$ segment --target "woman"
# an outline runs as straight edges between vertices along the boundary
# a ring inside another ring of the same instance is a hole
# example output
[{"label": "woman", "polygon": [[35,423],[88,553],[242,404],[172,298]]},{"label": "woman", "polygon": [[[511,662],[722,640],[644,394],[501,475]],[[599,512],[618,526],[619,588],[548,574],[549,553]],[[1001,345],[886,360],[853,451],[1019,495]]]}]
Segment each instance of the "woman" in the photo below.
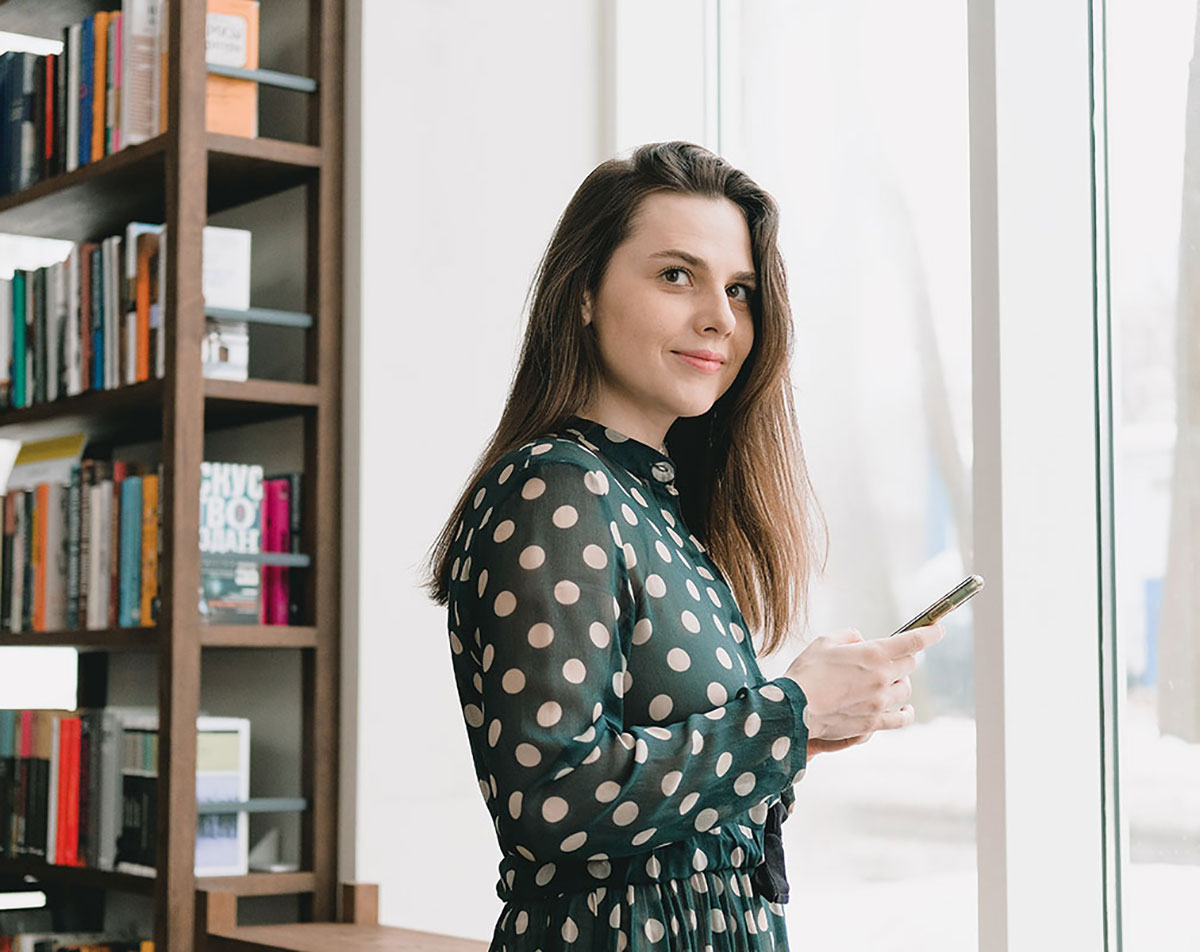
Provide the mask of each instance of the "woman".
[{"label": "woman", "polygon": [[586,178],[564,211],[541,263],[520,362],[499,426],[431,556],[430,590],[447,609],[452,659],[477,776],[503,852],[497,893],[504,902],[491,949],[787,949],[782,903],[788,899],[778,832],[809,759],[912,722],[909,676],[920,650],[942,637],[938,625],[868,643],[852,628],[816,639],[777,680],[763,678],[751,636],[760,633],[765,653],[782,647],[806,593],[813,557],[811,492],[794,418],[787,372],[792,327],[773,199],[745,175],[699,145],[673,142],[642,146],[630,158],[605,161]]}]

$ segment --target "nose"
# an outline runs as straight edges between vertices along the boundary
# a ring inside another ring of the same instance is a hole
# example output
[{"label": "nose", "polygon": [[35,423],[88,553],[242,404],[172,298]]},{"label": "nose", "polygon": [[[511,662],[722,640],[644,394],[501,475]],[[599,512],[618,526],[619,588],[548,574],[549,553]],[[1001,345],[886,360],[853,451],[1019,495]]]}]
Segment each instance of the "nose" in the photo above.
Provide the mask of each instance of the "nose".
[{"label": "nose", "polygon": [[697,313],[697,320],[706,331],[710,326],[717,330],[723,335],[731,334],[736,324],[736,316],[734,312],[732,303],[724,287],[719,287],[704,296]]}]

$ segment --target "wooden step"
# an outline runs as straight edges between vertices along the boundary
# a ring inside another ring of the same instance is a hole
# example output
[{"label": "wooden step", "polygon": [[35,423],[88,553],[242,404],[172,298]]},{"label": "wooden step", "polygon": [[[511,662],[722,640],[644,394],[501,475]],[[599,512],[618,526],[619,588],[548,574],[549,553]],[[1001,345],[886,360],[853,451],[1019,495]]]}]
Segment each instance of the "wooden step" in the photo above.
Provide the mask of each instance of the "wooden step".
[{"label": "wooden step", "polygon": [[225,891],[201,890],[197,892],[196,929],[196,952],[352,952],[367,950],[371,952],[486,952],[488,942],[378,924],[378,888],[375,884],[343,883],[342,888],[342,923],[295,923],[259,926],[237,926],[237,894]]}]

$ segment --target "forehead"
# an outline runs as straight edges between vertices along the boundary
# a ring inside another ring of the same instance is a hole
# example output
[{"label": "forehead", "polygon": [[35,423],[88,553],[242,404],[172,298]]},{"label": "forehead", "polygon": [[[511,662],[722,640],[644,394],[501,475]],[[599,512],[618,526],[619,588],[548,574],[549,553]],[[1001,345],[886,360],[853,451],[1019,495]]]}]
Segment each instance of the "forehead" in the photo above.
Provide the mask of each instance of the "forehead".
[{"label": "forehead", "polygon": [[630,236],[624,244],[627,252],[641,259],[664,249],[680,249],[705,259],[714,269],[735,272],[753,270],[749,230],[741,209],[727,198],[661,192],[652,194],[642,200],[634,217]]}]

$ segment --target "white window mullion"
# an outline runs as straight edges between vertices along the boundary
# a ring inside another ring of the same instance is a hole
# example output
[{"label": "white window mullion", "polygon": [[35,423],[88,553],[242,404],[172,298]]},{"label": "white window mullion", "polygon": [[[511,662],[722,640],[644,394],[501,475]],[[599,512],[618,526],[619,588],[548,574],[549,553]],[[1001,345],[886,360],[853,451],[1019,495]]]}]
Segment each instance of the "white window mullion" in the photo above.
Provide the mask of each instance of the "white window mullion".
[{"label": "white window mullion", "polygon": [[1089,24],[1086,7],[1002,0],[968,0],[973,328],[975,565],[989,584],[974,607],[978,751],[977,782],[980,950],[991,952],[1049,948],[1103,949],[1105,904],[1099,571],[1097,533],[1097,434]]}]

